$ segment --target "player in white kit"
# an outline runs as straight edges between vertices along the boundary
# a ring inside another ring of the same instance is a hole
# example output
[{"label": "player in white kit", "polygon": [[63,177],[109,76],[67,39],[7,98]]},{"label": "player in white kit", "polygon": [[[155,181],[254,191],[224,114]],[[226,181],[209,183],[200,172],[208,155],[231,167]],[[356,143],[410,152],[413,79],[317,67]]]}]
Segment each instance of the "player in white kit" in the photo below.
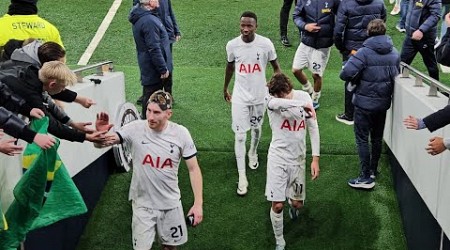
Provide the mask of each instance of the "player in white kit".
[{"label": "player in white kit", "polygon": [[[187,242],[187,233],[186,222],[180,198],[180,191],[178,185],[178,169],[181,159],[184,159],[188,168],[192,188],[194,195],[194,204],[187,214],[193,216],[193,226],[198,225],[203,220],[202,174],[196,158],[197,151],[189,131],[183,126],[169,121],[172,114],[172,98],[166,91],[156,91],[149,99],[147,107],[147,120],[139,120],[128,123],[114,133],[108,134],[108,141],[101,146],[123,143],[127,143],[131,149],[133,162],[133,173],[129,193],[129,198],[132,202],[133,215],[132,220],[132,227],[133,249],[146,250],[151,249],[156,232],[158,232],[159,239],[164,249],[173,249]],[[107,113],[100,113],[95,126],[102,131],[107,130],[109,125]]]},{"label": "player in white kit", "polygon": [[319,170],[320,140],[318,124],[316,119],[312,100],[308,93],[300,90],[294,90],[290,80],[285,74],[275,74],[268,83],[269,95],[266,99],[270,126],[272,130],[272,138],[268,152],[267,169],[266,196],[268,201],[273,202],[270,211],[270,216],[276,240],[276,250],[283,250],[286,245],[283,234],[283,213],[284,202],[288,199],[290,205],[289,214],[292,219],[296,219],[298,215],[298,209],[302,207],[306,197],[305,188],[306,129],[308,129],[311,143],[312,154],[311,175],[313,180],[319,176]]},{"label": "player in white kit", "polygon": [[[239,176],[237,191],[238,195],[244,195],[247,193],[248,183],[246,176],[245,160],[247,131],[251,129],[251,141],[248,153],[249,165],[250,169],[256,169],[259,165],[257,152],[257,148],[261,135],[261,128],[264,117],[265,109],[264,99],[267,94],[266,79],[265,74],[268,61],[272,65],[274,72],[280,72],[280,68],[277,61],[277,57],[273,43],[269,39],[255,33],[257,26],[257,17],[255,13],[247,11],[241,15],[240,24],[241,35],[229,41],[226,46],[227,56],[227,64],[225,73],[224,88],[224,99],[232,104],[232,128],[235,134],[235,154]],[[232,77],[235,72],[235,79],[233,91],[233,97],[228,90],[228,87]]]}]

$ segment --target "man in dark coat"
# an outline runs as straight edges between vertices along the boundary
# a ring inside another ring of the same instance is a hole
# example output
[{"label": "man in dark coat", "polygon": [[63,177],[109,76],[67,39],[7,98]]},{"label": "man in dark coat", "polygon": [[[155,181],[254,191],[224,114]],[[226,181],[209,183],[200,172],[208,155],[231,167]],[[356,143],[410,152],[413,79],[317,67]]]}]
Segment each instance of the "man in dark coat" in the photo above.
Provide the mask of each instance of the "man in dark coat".
[{"label": "man in dark coat", "polygon": [[[343,66],[352,54],[353,54],[360,48],[363,46],[363,42],[367,39],[367,26],[370,21],[376,19],[386,20],[386,9],[382,0],[344,0],[339,6],[334,32],[334,40],[336,48],[341,52],[343,59]],[[352,93],[346,89],[348,84],[347,82],[344,83],[345,101],[345,108],[344,112],[336,116],[336,120],[348,125],[353,125],[354,106],[352,104]]]},{"label": "man in dark coat", "polygon": [[439,81],[439,71],[436,58],[434,51],[434,47],[437,35],[437,25],[441,15],[441,0],[410,0],[406,22],[406,35],[402,46],[401,55],[401,61],[407,64],[411,64],[411,63],[418,52],[422,55],[423,61],[428,70],[429,76]]},{"label": "man in dark coat", "polygon": [[[352,101],[355,107],[354,118],[354,129],[359,158],[360,158],[360,176],[347,182],[352,187],[357,188],[370,189],[374,187],[378,164],[381,153],[382,140],[386,116],[386,111],[390,108],[395,79],[399,73],[400,59],[397,50],[393,47],[393,43],[390,37],[386,35],[386,26],[383,20],[379,19],[375,19],[370,22],[367,28],[369,38],[363,43],[363,47],[356,52],[354,56],[350,57],[339,76],[342,80],[351,82],[357,86]],[[369,135],[371,143],[371,150],[369,150]]]},{"label": "man in dark coat", "polygon": [[173,69],[169,38],[165,27],[158,16],[157,8],[159,7],[159,0],[140,0],[140,4],[134,6],[129,15],[129,20],[132,24],[132,29],[137,51],[137,56],[140,72],[141,83],[143,87],[142,117],[146,118],[146,104],[151,94],[159,90],[163,89],[171,94],[172,88],[172,82],[170,81],[170,75]]}]

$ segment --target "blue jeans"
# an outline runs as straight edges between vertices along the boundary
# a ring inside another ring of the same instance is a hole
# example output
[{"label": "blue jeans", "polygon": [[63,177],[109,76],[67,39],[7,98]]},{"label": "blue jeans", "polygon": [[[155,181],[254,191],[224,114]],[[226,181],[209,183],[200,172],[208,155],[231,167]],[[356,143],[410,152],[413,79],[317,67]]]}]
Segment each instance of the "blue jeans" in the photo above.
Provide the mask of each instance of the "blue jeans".
[{"label": "blue jeans", "polygon": [[[360,171],[364,178],[369,178],[372,173],[376,174],[379,160],[381,155],[383,131],[384,131],[386,115],[386,111],[375,112],[362,109],[358,107],[355,107],[354,116],[354,129],[355,137],[360,163]],[[369,138],[370,136],[371,150],[369,148]]]},{"label": "blue jeans", "polygon": [[399,21],[399,24],[400,28],[405,28],[406,19],[409,7],[409,1],[411,0],[401,0],[400,13],[401,17]]},{"label": "blue jeans", "polygon": [[448,27],[447,26],[445,20],[445,15],[449,12],[450,8],[450,4],[442,4],[442,17],[441,24],[440,37],[438,38],[442,39],[446,32]]}]

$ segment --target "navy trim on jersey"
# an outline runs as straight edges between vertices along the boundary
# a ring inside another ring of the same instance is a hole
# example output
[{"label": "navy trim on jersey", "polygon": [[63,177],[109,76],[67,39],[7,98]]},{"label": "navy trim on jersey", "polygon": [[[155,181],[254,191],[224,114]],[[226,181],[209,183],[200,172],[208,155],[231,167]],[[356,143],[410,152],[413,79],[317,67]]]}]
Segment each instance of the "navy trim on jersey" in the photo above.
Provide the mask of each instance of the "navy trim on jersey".
[{"label": "navy trim on jersey", "polygon": [[197,155],[197,153],[195,153],[192,155],[187,157],[183,157],[184,160],[187,160]]},{"label": "navy trim on jersey", "polygon": [[121,144],[122,143],[124,142],[123,138],[119,132],[116,132],[116,133],[118,136]]}]

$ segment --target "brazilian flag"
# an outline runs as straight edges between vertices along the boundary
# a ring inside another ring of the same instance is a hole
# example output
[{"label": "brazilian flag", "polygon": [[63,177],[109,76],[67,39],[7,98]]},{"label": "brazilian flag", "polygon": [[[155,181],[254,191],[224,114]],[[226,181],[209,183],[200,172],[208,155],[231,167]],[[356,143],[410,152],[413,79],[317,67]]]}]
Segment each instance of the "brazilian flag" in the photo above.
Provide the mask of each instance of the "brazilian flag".
[{"label": "brazilian flag", "polygon": [[[0,249],[16,249],[29,231],[50,225],[60,220],[85,213],[87,209],[81,195],[69,175],[57,152],[59,145],[59,139],[54,146],[48,150],[43,150],[35,144],[28,144],[24,152],[23,162],[25,173],[13,190],[15,199],[7,211],[5,215],[9,225],[9,229],[0,233]],[[33,120],[31,124],[31,128],[39,133],[47,133],[48,121],[48,116],[38,120]]]},{"label": "brazilian flag", "polygon": [[5,217],[2,211],[1,206],[0,209],[0,232],[8,229],[8,225]]}]

